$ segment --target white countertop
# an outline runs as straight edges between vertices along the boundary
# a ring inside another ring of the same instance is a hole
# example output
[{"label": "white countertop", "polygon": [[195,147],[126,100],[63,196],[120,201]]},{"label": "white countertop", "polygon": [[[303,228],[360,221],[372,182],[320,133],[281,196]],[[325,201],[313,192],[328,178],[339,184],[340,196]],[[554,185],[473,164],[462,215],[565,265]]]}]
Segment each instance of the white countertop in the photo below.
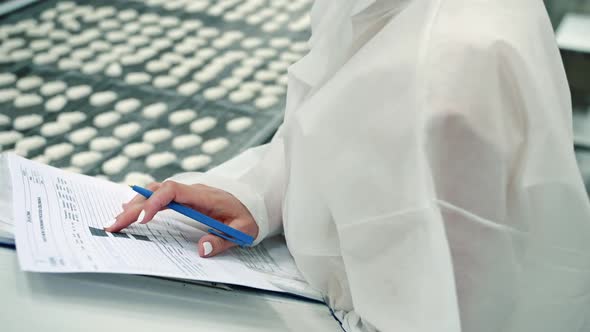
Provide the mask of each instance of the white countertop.
[{"label": "white countertop", "polygon": [[25,331],[110,331],[192,331],[343,331],[332,317],[325,305],[253,291],[227,291],[203,286],[141,276],[98,274],[47,274],[23,272],[19,269],[15,250],[0,248],[0,330],[4,332]]}]

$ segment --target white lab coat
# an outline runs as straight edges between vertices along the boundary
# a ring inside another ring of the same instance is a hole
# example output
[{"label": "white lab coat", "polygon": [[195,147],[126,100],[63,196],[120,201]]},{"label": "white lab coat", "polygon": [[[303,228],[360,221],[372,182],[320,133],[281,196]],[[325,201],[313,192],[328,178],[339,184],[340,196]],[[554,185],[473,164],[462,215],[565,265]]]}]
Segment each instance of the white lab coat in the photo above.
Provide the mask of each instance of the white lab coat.
[{"label": "white lab coat", "polygon": [[386,0],[348,1],[318,1],[312,11],[311,52],[290,68],[285,122],[271,143],[247,151],[203,175],[195,173],[180,174],[172,179],[187,183],[205,183],[231,192],[249,208],[261,229],[257,241],[282,231],[300,270],[312,285],[323,291],[347,330],[408,332],[457,331],[475,332],[590,331],[590,209],[572,149],[571,108],[568,86],[551,27],[541,0]]}]

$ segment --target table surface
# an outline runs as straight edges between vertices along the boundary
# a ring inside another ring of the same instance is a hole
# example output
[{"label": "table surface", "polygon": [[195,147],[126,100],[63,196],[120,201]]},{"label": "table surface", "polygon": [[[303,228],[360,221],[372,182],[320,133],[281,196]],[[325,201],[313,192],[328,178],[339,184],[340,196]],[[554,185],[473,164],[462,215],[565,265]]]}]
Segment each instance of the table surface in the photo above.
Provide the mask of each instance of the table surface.
[{"label": "table surface", "polygon": [[0,330],[5,331],[138,331],[218,331],[342,331],[325,305],[270,294],[251,291],[229,291],[203,286],[142,276],[105,274],[48,274],[24,272],[19,269],[15,250],[0,248]]}]

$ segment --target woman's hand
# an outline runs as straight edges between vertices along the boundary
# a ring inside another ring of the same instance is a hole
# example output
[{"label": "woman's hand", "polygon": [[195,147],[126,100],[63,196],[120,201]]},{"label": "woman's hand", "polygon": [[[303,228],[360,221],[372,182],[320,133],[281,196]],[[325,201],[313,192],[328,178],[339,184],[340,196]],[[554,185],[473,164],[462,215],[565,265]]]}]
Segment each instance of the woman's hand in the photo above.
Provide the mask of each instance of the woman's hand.
[{"label": "woman's hand", "polygon": [[[256,238],[258,234],[258,227],[248,209],[234,196],[222,190],[200,184],[186,185],[171,181],[167,181],[163,183],[153,183],[146,187],[155,193],[147,200],[139,194],[129,202],[123,205],[123,212],[117,216],[113,225],[104,229],[109,232],[117,232],[137,221],[144,224],[152,220],[157,212],[165,209],[170,202],[174,201],[192,208],[230,226]],[[232,242],[211,234],[206,234],[198,241],[198,252],[201,257],[209,257],[214,256],[234,246]]]}]

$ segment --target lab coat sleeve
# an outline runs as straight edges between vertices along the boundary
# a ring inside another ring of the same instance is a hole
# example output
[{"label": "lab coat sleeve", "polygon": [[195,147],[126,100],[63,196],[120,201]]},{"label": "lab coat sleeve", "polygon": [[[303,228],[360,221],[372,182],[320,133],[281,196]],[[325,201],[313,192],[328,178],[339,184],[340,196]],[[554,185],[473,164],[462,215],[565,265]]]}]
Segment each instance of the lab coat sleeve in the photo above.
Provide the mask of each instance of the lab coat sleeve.
[{"label": "lab coat sleeve", "polygon": [[181,173],[167,179],[186,184],[203,184],[223,190],[233,195],[247,208],[254,218],[259,228],[259,232],[254,243],[258,243],[267,237],[278,234],[282,231],[282,200],[284,189],[284,166],[283,138],[282,131],[280,128],[270,143],[246,150],[228,161],[204,173],[195,172]]},{"label": "lab coat sleeve", "polygon": [[[333,174],[323,180],[324,193],[339,233],[340,245],[351,291],[354,309],[366,326],[371,326],[381,331],[460,331],[459,310],[450,247],[445,228],[454,222],[452,213],[446,213],[449,209],[470,220],[483,220],[492,224],[505,218],[507,190],[523,136],[523,123],[517,86],[530,83],[511,79],[510,55],[504,58],[502,47],[461,42],[431,50],[420,65],[418,79],[406,81],[413,86],[396,89],[388,75],[387,66],[362,70],[354,80],[334,83],[344,97],[335,105],[341,118],[335,132],[322,133],[326,137],[338,137],[340,141],[328,140],[316,148],[317,158],[322,151],[337,151],[334,147],[338,145],[346,146],[331,155],[321,174]],[[408,108],[387,106],[407,103]],[[380,66],[379,61],[374,61],[374,66]]]}]

